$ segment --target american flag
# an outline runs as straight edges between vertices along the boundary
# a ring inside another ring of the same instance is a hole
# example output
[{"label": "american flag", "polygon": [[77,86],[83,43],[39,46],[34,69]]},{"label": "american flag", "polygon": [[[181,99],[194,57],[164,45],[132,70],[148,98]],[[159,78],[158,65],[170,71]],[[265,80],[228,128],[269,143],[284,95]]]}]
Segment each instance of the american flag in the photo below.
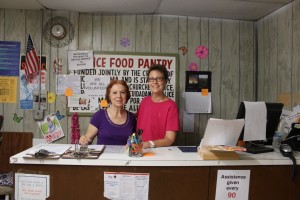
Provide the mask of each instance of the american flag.
[{"label": "american flag", "polygon": [[40,62],[35,50],[32,39],[30,33],[28,37],[28,38],[26,54],[25,60],[26,64],[25,71],[26,77],[33,75],[35,75],[40,69]]}]

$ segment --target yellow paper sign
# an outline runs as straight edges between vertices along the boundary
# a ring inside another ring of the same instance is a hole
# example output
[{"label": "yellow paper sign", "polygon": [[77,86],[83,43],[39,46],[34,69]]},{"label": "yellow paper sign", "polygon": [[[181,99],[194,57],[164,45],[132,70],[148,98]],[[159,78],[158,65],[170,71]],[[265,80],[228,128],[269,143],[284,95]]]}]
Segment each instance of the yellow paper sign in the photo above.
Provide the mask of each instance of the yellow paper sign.
[{"label": "yellow paper sign", "polygon": [[16,93],[18,86],[18,77],[10,76],[1,76],[0,78],[1,86],[1,90],[2,92],[0,96],[0,102],[9,103],[13,103],[17,102],[17,91]]}]

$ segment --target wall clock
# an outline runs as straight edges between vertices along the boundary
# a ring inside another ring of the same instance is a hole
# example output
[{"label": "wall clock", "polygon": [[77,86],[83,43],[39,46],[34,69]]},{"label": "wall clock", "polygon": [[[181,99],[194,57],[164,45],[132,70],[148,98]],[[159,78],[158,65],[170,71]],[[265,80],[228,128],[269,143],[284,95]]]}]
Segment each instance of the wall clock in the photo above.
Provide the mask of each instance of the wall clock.
[{"label": "wall clock", "polygon": [[64,25],[60,24],[54,24],[51,28],[51,32],[52,36],[59,40],[64,38],[66,35],[66,27],[65,29]]},{"label": "wall clock", "polygon": [[44,25],[43,30],[43,36],[47,43],[54,47],[63,47],[71,43],[71,42],[74,38],[74,36],[75,30],[73,25],[67,18],[59,16],[57,16],[52,18]]}]

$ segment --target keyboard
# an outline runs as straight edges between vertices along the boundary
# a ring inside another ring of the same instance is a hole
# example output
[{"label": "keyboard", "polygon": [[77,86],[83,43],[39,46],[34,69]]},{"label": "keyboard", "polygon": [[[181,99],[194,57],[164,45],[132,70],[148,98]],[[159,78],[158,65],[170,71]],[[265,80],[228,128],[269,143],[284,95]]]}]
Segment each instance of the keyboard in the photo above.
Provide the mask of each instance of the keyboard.
[{"label": "keyboard", "polygon": [[274,150],[273,148],[264,146],[262,145],[258,145],[247,143],[249,144],[246,144],[245,148],[248,150],[246,151],[247,153],[256,154],[262,153],[273,152]]}]

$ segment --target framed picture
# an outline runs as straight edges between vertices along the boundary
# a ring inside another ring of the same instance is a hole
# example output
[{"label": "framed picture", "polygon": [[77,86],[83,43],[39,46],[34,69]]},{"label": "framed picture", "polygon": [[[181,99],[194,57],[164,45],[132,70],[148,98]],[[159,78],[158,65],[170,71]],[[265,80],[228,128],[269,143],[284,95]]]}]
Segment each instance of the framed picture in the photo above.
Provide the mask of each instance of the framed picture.
[{"label": "framed picture", "polygon": [[201,92],[203,88],[204,89],[208,89],[208,92],[211,92],[211,72],[209,71],[186,71],[186,86],[185,91],[188,92]]}]

